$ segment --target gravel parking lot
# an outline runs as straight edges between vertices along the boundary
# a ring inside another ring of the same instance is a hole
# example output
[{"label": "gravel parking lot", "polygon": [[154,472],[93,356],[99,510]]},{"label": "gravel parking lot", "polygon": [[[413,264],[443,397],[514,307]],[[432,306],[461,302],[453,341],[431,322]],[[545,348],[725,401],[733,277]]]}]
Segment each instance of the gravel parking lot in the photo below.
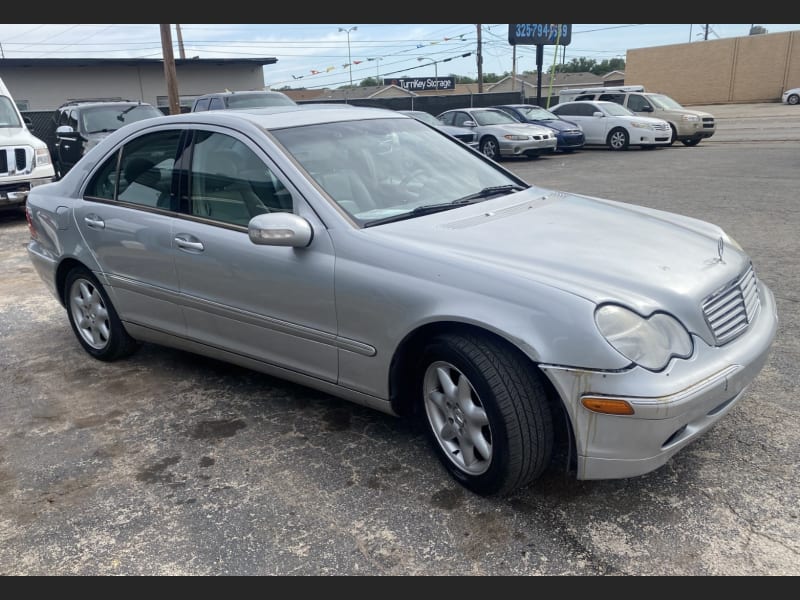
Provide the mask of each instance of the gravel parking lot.
[{"label": "gravel parking lot", "polygon": [[696,146],[614,152],[602,149],[502,163],[533,184],[665,209],[718,223],[751,253],[757,274],[774,290],[778,304],[779,332],[769,361],[744,398],[719,424],[654,473],[627,480],[579,482],[553,469],[534,486],[504,499],[485,499],[466,492],[446,475],[417,426],[299,386],[182,352],[146,345],[129,360],[108,364],[91,360],[73,337],[65,313],[38,278],[24,250],[29,233],[22,214],[0,215],[0,575],[266,575],[271,574],[800,575],[800,402],[797,395],[800,352],[800,241],[800,106],[761,104],[698,107],[718,116],[718,134]]}]

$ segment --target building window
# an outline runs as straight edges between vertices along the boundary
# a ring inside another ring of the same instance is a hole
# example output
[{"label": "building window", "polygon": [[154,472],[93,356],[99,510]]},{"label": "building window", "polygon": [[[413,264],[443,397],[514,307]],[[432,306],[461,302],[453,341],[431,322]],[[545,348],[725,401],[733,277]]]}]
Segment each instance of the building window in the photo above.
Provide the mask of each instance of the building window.
[{"label": "building window", "polygon": [[21,112],[30,110],[29,105],[29,100],[28,100],[22,99],[24,100],[15,100],[17,107]]},{"label": "building window", "polygon": [[[194,101],[199,95],[179,95],[179,105],[186,108],[191,109]],[[169,96],[157,96],[157,108],[169,109]]]}]

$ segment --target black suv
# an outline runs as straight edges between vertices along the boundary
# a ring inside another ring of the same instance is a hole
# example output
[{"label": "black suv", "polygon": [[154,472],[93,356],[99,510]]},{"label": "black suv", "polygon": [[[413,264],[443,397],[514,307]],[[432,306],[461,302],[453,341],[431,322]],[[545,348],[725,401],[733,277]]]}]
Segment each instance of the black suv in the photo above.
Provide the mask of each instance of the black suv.
[{"label": "black suv", "polygon": [[150,104],[121,98],[91,98],[71,100],[58,107],[53,114],[52,125],[55,131],[51,153],[57,178],[65,175],[87,151],[110,133],[129,123],[153,117],[163,116],[164,113]]},{"label": "black suv", "polygon": [[204,94],[196,98],[190,112],[244,108],[297,105],[297,103],[284,93],[276,91],[229,91]]}]

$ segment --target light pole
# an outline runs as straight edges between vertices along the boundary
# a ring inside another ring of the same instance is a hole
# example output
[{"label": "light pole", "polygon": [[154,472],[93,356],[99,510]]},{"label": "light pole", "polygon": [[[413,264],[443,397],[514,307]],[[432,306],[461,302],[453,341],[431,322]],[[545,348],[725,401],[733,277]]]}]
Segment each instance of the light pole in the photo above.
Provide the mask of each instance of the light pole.
[{"label": "light pole", "polygon": [[347,34],[348,54],[348,68],[350,79],[350,87],[353,88],[352,71],[351,49],[350,46],[350,32],[357,30],[357,26],[353,26],[347,29],[339,27],[339,32],[344,32]]},{"label": "light pole", "polygon": [[428,57],[418,57],[417,60],[419,61],[428,60],[432,61],[433,64],[435,69],[435,77],[437,81],[437,90],[438,88],[438,70],[437,61]]}]

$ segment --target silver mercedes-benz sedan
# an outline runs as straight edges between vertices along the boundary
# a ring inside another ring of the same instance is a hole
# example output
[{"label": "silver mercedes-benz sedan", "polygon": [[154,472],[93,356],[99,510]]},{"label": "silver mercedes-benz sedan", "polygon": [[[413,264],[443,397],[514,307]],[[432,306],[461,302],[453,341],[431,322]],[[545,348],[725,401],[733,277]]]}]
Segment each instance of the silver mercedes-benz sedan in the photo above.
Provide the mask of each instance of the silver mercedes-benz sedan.
[{"label": "silver mercedes-benz sedan", "polygon": [[394,111],[360,107],[303,105],[165,116],[124,126],[90,150],[61,181],[35,188],[28,197],[29,257],[46,285],[63,306],[78,342],[91,357],[108,362],[131,354],[142,342],[171,346],[269,373],[394,415],[421,419],[444,466],[465,487],[482,495],[507,494],[533,482],[556,457],[565,455],[577,479],[625,478],[657,469],[731,410],[764,365],[778,327],[775,301],[746,252],[718,226],[680,215],[537,187],[440,131]]}]

